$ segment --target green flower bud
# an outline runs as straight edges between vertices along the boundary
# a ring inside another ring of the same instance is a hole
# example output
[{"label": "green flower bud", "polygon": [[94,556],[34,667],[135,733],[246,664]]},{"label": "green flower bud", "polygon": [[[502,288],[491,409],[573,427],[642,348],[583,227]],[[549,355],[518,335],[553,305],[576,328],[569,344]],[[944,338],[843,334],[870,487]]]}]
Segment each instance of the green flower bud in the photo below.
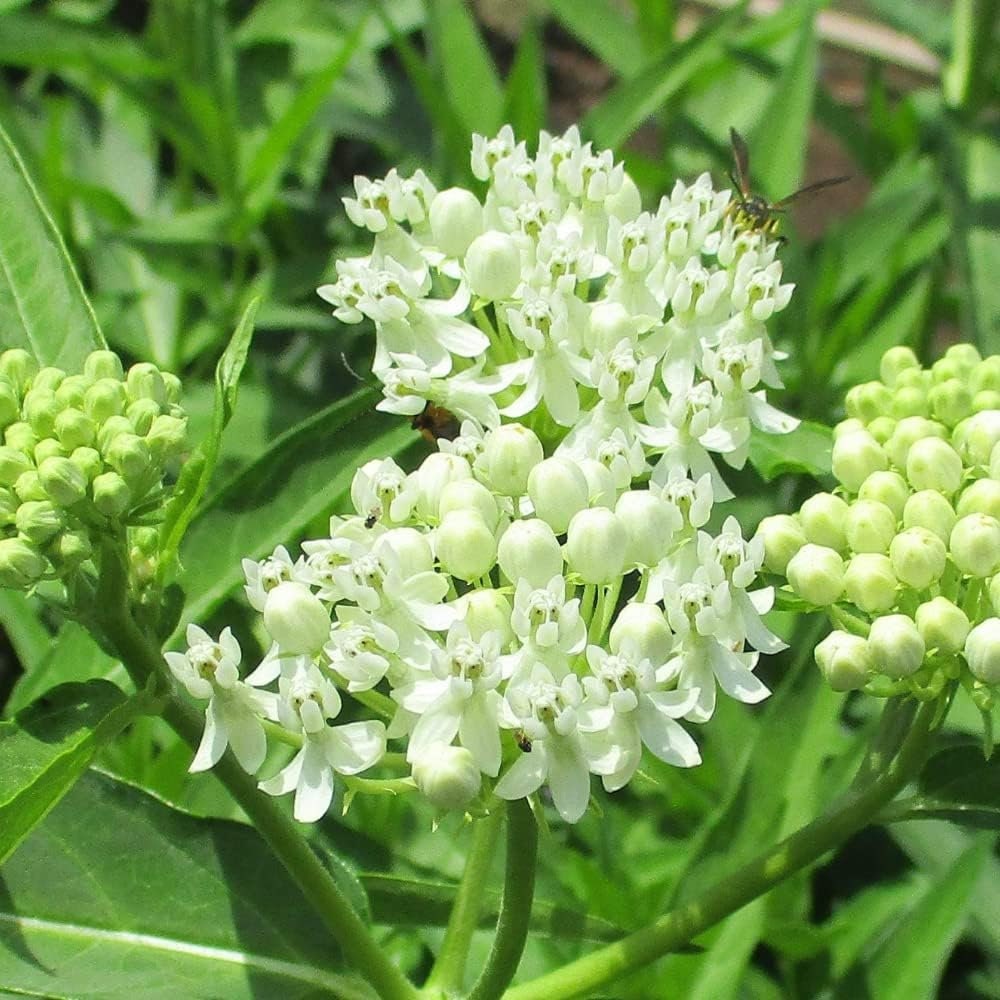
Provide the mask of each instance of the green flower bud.
[{"label": "green flower bud", "polygon": [[25,350],[16,348],[7,350],[0,354],[0,373],[10,380],[19,396],[23,396],[28,386],[38,370],[38,364],[30,353]]},{"label": "green flower bud", "polygon": [[923,590],[941,578],[946,566],[947,552],[945,545],[941,538],[929,529],[921,527],[912,527],[903,531],[893,539],[889,551],[893,572],[902,583],[917,590]]},{"label": "green flower bud", "polygon": [[873,501],[883,504],[888,507],[897,521],[901,519],[906,502],[912,493],[901,475],[893,471],[878,471],[869,476],[861,486],[858,493],[860,499]]},{"label": "green flower bud", "polygon": [[617,498],[617,490],[613,474],[604,464],[594,459],[585,459],[578,462],[578,467],[587,480],[588,487],[589,503],[591,507],[599,507],[613,508]]},{"label": "green flower bud", "polygon": [[94,448],[86,447],[75,448],[69,457],[72,462],[82,472],[89,483],[104,470],[104,463],[99,453]]},{"label": "green flower bud", "polygon": [[890,413],[892,417],[898,420],[910,417],[928,417],[930,413],[930,401],[928,392],[921,386],[901,386],[894,391]]},{"label": "green flower bud", "polygon": [[920,669],[926,652],[925,643],[912,619],[901,613],[877,618],[872,624],[868,639],[869,647],[876,670],[892,679],[901,679],[910,676]]},{"label": "green flower bud", "polygon": [[473,639],[478,642],[488,632],[498,632],[501,637],[501,647],[505,649],[513,637],[511,622],[512,607],[507,597],[498,590],[491,589],[471,590],[455,604],[463,613],[462,618],[468,628]]},{"label": "green flower bud", "polygon": [[0,540],[0,587],[23,590],[29,588],[42,577],[46,569],[46,561],[33,545],[21,538],[8,538]]},{"label": "green flower bud", "polygon": [[956,520],[956,515],[949,501],[939,492],[932,490],[923,490],[912,495],[906,502],[903,512],[903,523],[906,528],[919,527],[926,528],[947,543]]},{"label": "green flower bud", "polygon": [[22,474],[35,468],[32,460],[21,450],[3,445],[0,449],[0,485],[7,486],[13,486]]},{"label": "green flower bud", "polygon": [[440,518],[440,502],[442,493],[446,486],[452,482],[467,480],[472,478],[472,470],[467,460],[459,455],[437,452],[426,457],[414,475],[417,486],[416,509],[417,515],[424,520],[435,521]]},{"label": "green flower bud", "polygon": [[504,574],[515,586],[519,580],[526,579],[533,588],[545,587],[553,577],[563,572],[562,550],[551,527],[538,518],[524,521],[514,521],[500,538],[498,546],[498,562]]},{"label": "green flower bud", "polygon": [[152,459],[149,447],[143,439],[135,435],[123,433],[116,436],[104,451],[105,460],[114,469],[133,487],[145,477],[150,467]]},{"label": "green flower bud", "polygon": [[0,377],[0,428],[5,428],[19,419],[20,415],[20,403],[19,396],[13,383],[5,377]]},{"label": "green flower bud", "polygon": [[160,415],[161,408],[155,400],[147,398],[140,398],[129,404],[125,414],[131,423],[135,433],[140,436],[146,436],[149,432],[155,418]]},{"label": "green flower bud", "polygon": [[479,235],[471,242],[466,253],[464,264],[470,287],[475,295],[487,300],[496,301],[507,299],[511,297],[521,281],[521,266],[519,249],[513,237],[505,233],[491,230]]},{"label": "green flower bud", "polygon": [[445,572],[461,580],[472,581],[485,575],[496,564],[497,542],[493,532],[477,511],[471,510],[453,510],[445,515],[435,533],[435,549],[441,565]]},{"label": "green flower bud", "polygon": [[892,435],[885,445],[885,451],[892,465],[901,470],[905,470],[909,449],[915,442],[929,437],[948,438],[947,430],[943,425],[920,416],[909,416],[898,421]]},{"label": "green flower bud", "polygon": [[866,425],[878,417],[888,414],[892,403],[893,395],[888,387],[877,381],[855,385],[847,394],[845,400],[845,408],[848,415],[859,420]]},{"label": "green flower bud", "polygon": [[932,364],[931,369],[931,373],[934,384],[943,384],[948,381],[957,380],[961,377],[961,367],[952,359],[944,357]]},{"label": "green flower bud", "polygon": [[922,604],[917,609],[915,617],[917,627],[928,649],[936,649],[945,654],[953,654],[962,650],[971,627],[969,620],[963,611],[943,596],[938,596],[930,601]]},{"label": "green flower bud", "polygon": [[[398,560],[400,573],[405,579],[433,569],[434,555],[430,545],[429,536],[411,527],[398,527],[390,530],[381,536],[376,546],[376,555],[382,545],[391,549]],[[153,538],[154,550],[157,540]]]},{"label": "green flower bud", "polygon": [[559,457],[546,458],[531,469],[527,482],[527,492],[537,516],[548,523],[557,534],[564,534],[574,514],[588,506],[589,498],[588,482],[585,475],[575,463]]},{"label": "green flower bud", "polygon": [[67,452],[55,438],[44,438],[37,443],[33,452],[34,465],[38,466],[49,457],[67,457]]},{"label": "green flower bud", "polygon": [[31,390],[40,390],[54,394],[66,377],[66,372],[54,366],[47,366],[42,368],[37,372],[32,380],[31,386]]},{"label": "green flower bud", "polygon": [[933,417],[949,427],[953,427],[973,412],[973,396],[968,386],[956,377],[933,387],[928,395]]},{"label": "green flower bud", "polygon": [[101,379],[92,384],[85,393],[83,409],[93,420],[102,425],[112,417],[123,415],[127,403],[124,385],[119,381],[108,379]]},{"label": "green flower bud", "polygon": [[99,512],[106,517],[113,520],[122,517],[129,508],[132,501],[131,492],[127,483],[117,472],[107,472],[98,475],[93,479],[91,487],[94,505]]},{"label": "green flower bud", "polygon": [[792,515],[780,514],[764,518],[758,526],[756,535],[764,541],[764,566],[772,573],[785,574],[789,560],[806,544],[807,540],[799,520]]},{"label": "green flower bud", "polygon": [[914,368],[919,370],[920,364],[914,352],[908,347],[899,346],[888,349],[883,356],[880,363],[880,378],[889,388],[893,387],[899,374],[907,369]]},{"label": "green flower bud", "polygon": [[1000,618],[992,617],[980,623],[968,633],[964,648],[964,654],[971,673],[978,680],[989,685],[1000,685]]},{"label": "green flower bud", "polygon": [[971,343],[962,342],[951,345],[946,351],[943,357],[954,366],[955,376],[966,380],[983,360],[977,348]]},{"label": "green flower bud", "polygon": [[986,410],[974,414],[955,429],[955,447],[969,465],[988,465],[993,448],[1000,442],[1000,410]]},{"label": "green flower bud", "polygon": [[161,374],[155,365],[143,362],[135,364],[129,369],[125,381],[126,396],[131,403],[141,399],[147,399],[153,401],[161,407],[165,407],[167,403],[166,387]]},{"label": "green flower bud", "polygon": [[634,220],[642,211],[642,205],[641,194],[635,182],[626,172],[621,185],[617,191],[607,196],[603,203],[605,211],[611,216],[625,222]]},{"label": "green flower bud", "polygon": [[804,534],[809,542],[844,552],[847,547],[845,528],[848,504],[839,497],[829,493],[818,493],[809,498],[802,504],[799,514],[799,518]]},{"label": "green flower bud", "polygon": [[635,337],[635,321],[632,315],[621,303],[606,300],[602,300],[593,304],[590,311],[588,327],[584,335],[585,345],[592,354],[598,351],[607,354],[623,339],[631,339]]},{"label": "green flower bud", "polygon": [[182,394],[182,383],[178,376],[170,372],[165,371],[161,373],[166,391],[168,403],[172,406],[178,404]]},{"label": "green flower bud", "polygon": [[972,513],[983,513],[1000,519],[1000,481],[992,478],[983,478],[973,482],[963,491],[956,504],[956,512],[960,517]]},{"label": "green flower bud", "polygon": [[84,532],[76,531],[66,531],[60,534],[48,551],[49,556],[54,566],[59,572],[64,573],[74,570],[89,559],[92,555],[92,547],[88,537]]},{"label": "green flower bud", "polygon": [[856,553],[886,553],[896,533],[897,519],[892,510],[884,504],[871,500],[859,500],[850,505],[845,520],[845,532],[849,548]]},{"label": "green flower bud", "polygon": [[946,442],[934,437],[915,441],[907,453],[906,470],[907,478],[915,490],[936,490],[949,496],[957,492],[961,484],[963,471],[962,460],[954,449]]},{"label": "green flower bud", "polygon": [[80,410],[73,408],[68,408],[59,413],[55,421],[55,434],[62,446],[70,452],[79,447],[90,447],[96,439],[96,428],[92,419]]},{"label": "green flower bud", "polygon": [[949,550],[953,560],[960,571],[974,577],[983,578],[990,576],[1000,568],[1000,520],[988,515],[976,513],[961,518],[956,522],[949,539]]},{"label": "green flower bud", "polygon": [[977,392],[973,397],[971,407],[973,414],[987,410],[1000,410],[1000,391],[990,389]]},{"label": "green flower bud", "polygon": [[849,417],[834,425],[832,432],[832,436],[834,441],[853,433],[866,433],[866,425],[859,419],[853,417]]},{"label": "green flower bud", "polygon": [[65,522],[63,512],[48,501],[30,501],[19,505],[15,517],[15,524],[18,531],[24,538],[36,545],[42,545],[64,528]]},{"label": "green flower bud", "polygon": [[19,499],[12,490],[4,487],[0,487],[0,527],[12,526],[15,521],[16,513],[21,503]]},{"label": "green flower bud", "polygon": [[86,477],[70,459],[55,456],[45,459],[38,468],[38,475],[42,486],[49,498],[55,503],[64,507],[71,507],[85,497],[88,483]]},{"label": "green flower bud", "polygon": [[673,646],[673,636],[662,609],[656,605],[638,602],[634,602],[625,605],[618,614],[609,634],[610,651],[616,655],[621,651],[623,643],[635,643],[640,659],[649,659],[653,665],[665,664],[670,657]]},{"label": "green flower bud", "polygon": [[664,499],[648,490],[627,490],[619,497],[614,509],[616,516],[625,529],[628,539],[627,553],[625,559],[625,565],[655,566],[667,553],[674,533],[682,527],[678,511]]},{"label": "green flower bud", "polygon": [[329,612],[317,596],[304,584],[292,581],[283,581],[267,593],[263,616],[265,628],[284,653],[316,654],[329,638],[330,624]]},{"label": "green flower bud", "polygon": [[881,416],[872,421],[866,428],[871,435],[879,444],[884,446],[891,437],[895,430],[897,424],[897,420],[888,416]]},{"label": "green flower bud", "polygon": [[113,380],[119,382],[124,378],[124,370],[121,360],[114,352],[107,350],[99,350],[90,353],[84,362],[84,374],[93,381],[104,380]]},{"label": "green flower bud", "polygon": [[873,662],[867,642],[864,638],[836,629],[815,647],[816,661],[828,684],[834,691],[843,692],[860,689],[864,686],[873,670]]},{"label": "green flower bud", "polygon": [[622,521],[610,510],[600,507],[580,511],[572,518],[567,531],[566,560],[570,570],[578,574],[585,584],[610,583],[622,575],[628,551],[628,534]]},{"label": "green flower bud", "polygon": [[437,809],[448,810],[462,809],[475,799],[481,788],[481,773],[471,752],[464,747],[449,745],[440,742],[431,744],[418,754],[412,764],[412,778],[420,791]]},{"label": "green flower bud", "polygon": [[22,502],[27,502],[37,500],[48,500],[49,496],[42,485],[39,475],[35,468],[20,474],[14,485],[14,491]]},{"label": "green flower bud", "polygon": [[868,613],[879,613],[887,611],[893,607],[896,602],[897,581],[889,558],[884,555],[875,553],[862,553],[851,557],[844,575],[844,587],[847,598],[860,609]]},{"label": "green flower bud", "polygon": [[474,194],[467,189],[455,187],[437,192],[430,204],[429,217],[432,236],[438,248],[448,257],[462,258],[473,240],[483,232],[483,208]]},{"label": "green flower bud", "polygon": [[87,389],[91,386],[92,381],[83,375],[75,374],[66,377],[55,391],[56,403],[62,408],[72,407],[78,410],[83,409]]},{"label": "green flower bud", "polygon": [[489,483],[499,494],[516,497],[525,494],[529,474],[533,468],[543,460],[544,454],[541,443],[532,430],[519,424],[501,425],[486,436],[484,451],[477,462],[484,470]]},{"label": "green flower bud", "polygon": [[843,560],[835,549],[812,543],[805,545],[788,561],[786,575],[794,591],[805,601],[819,607],[831,605],[837,602],[843,593],[845,568]]},{"label": "green flower bud", "polygon": [[439,506],[439,518],[444,519],[451,511],[473,511],[479,515],[491,532],[495,531],[499,523],[500,513],[494,495],[479,482],[473,479],[450,481],[441,491]]},{"label": "green flower bud", "polygon": [[840,437],[834,441],[832,452],[832,468],[835,476],[851,493],[857,493],[865,479],[874,472],[888,469],[888,459],[884,450],[868,432],[862,431]]},{"label": "green flower bud", "polygon": [[971,391],[975,394],[985,391],[992,391],[1000,393],[1000,355],[992,355],[979,362],[969,374],[968,383]]},{"label": "green flower bud", "polygon": [[28,423],[19,421],[9,425],[4,432],[4,442],[7,446],[21,451],[26,455],[32,454],[37,444],[39,439]]},{"label": "green flower bud", "polygon": [[187,420],[166,414],[161,414],[154,419],[146,436],[146,440],[153,455],[161,464],[165,464],[180,455],[183,451],[186,443]]},{"label": "green flower bud", "polygon": [[25,396],[23,404],[23,412],[25,419],[39,438],[52,436],[54,432],[55,420],[59,410],[54,393],[51,389],[33,386]]}]

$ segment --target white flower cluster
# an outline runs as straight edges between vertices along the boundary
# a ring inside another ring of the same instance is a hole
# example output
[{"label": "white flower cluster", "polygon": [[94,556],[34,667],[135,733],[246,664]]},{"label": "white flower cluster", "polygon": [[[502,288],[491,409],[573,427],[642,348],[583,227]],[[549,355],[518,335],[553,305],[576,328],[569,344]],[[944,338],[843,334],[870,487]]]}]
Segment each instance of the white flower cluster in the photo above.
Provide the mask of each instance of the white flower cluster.
[{"label": "white flower cluster", "polygon": [[356,197],[344,200],[351,221],[375,235],[371,256],[337,261],[337,281],[318,289],[344,323],[373,322],[377,336],[373,371],[384,386],[383,410],[416,417],[428,402],[487,429],[516,418],[566,457],[597,459],[617,467],[619,488],[653,468],[653,481],[710,473],[717,499],[730,497],[711,455],[738,469],[746,460],[752,424],[768,432],[787,432],[797,423],[765,402],[765,386],[781,386],[765,322],[788,303],[793,286],[782,283],[776,243],[733,222],[728,190],[715,191],[707,173],[688,186],[679,181],[654,213],[643,211],[637,187],[610,153],[582,142],[575,126],[559,137],[542,132],[533,158],[506,125],[494,139],[473,136],[472,172],[486,186],[483,199],[463,187],[438,191],[420,171],[407,180],[392,170],[383,180],[355,179]]},{"label": "white flower cluster", "polygon": [[[700,763],[697,745],[678,720],[703,723],[714,713],[717,686],[741,702],[756,703],[769,693],[753,672],[760,651],[774,652],[783,645],[760,621],[774,600],[771,587],[750,591],[764,557],[762,542],[746,543],[733,517],[716,538],[703,531],[713,508],[711,476],[672,479],[662,487],[620,488],[608,467],[594,459],[545,458],[540,440],[530,429],[514,424],[463,436],[407,474],[391,459],[370,461],[356,473],[351,491],[356,514],[331,519],[329,537],[305,542],[297,560],[281,547],[261,562],[244,561],[248,601],[259,611],[273,646],[247,678],[239,677],[240,650],[228,628],[217,641],[191,625],[187,653],[166,653],[172,671],[193,697],[209,700],[205,735],[191,769],[211,767],[229,744],[245,769],[255,774],[265,759],[267,727],[284,742],[302,741],[290,764],[260,786],[274,795],[295,791],[295,817],[308,822],[323,816],[333,800],[334,774],[355,775],[381,759],[388,739],[407,740],[406,755],[416,787],[443,809],[466,806],[488,785],[501,798],[523,798],[547,785],[560,816],[575,823],[588,807],[591,774],[599,775],[608,792],[622,788],[639,769],[643,748],[669,764],[685,767]],[[342,693],[386,711],[386,720],[336,724]]]}]

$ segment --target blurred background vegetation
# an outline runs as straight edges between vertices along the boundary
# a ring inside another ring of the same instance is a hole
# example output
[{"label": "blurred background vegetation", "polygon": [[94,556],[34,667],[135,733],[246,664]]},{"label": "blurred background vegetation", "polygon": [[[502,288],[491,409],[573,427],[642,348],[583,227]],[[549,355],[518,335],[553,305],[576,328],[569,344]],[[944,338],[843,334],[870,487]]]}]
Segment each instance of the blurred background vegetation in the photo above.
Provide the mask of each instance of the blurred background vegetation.
[{"label": "blurred background vegetation", "polygon": [[[469,133],[493,133],[507,120],[523,138],[579,122],[586,137],[618,151],[651,207],[673,182],[709,170],[726,185],[730,125],[748,137],[756,189],[776,200],[813,179],[848,173],[852,181],[795,204],[786,225],[785,274],[799,289],[771,332],[788,354],[784,408],[820,425],[837,420],[845,387],[875,376],[884,349],[905,342],[929,361],[957,339],[1000,352],[1000,44],[996,0],[853,0],[841,3],[705,0],[392,0],[380,6],[363,0],[155,0],[149,4],[108,0],[0,0],[0,123],[16,144],[68,246],[112,346],[130,360],[149,360],[184,376],[195,441],[210,421],[213,366],[248,301],[260,296],[256,338],[208,508],[196,521],[184,547],[185,620],[232,622],[249,637],[249,620],[239,599],[240,561],[324,528],[360,459],[421,447],[409,427],[371,413],[379,395],[369,387],[370,330],[339,325],[314,294],[338,257],[368,252],[340,206],[354,175],[424,168],[438,186],[469,182]],[[970,833],[930,821],[862,833],[814,876],[802,876],[735,916],[705,940],[706,954],[670,956],[614,994],[623,997],[890,998],[1000,996],[1000,866]],[[871,706],[844,701],[819,687],[810,658],[821,624],[787,619],[793,649],[765,669],[779,693],[757,715],[725,710],[704,734],[706,766],[680,777],[656,767],[645,785],[577,828],[553,830],[544,847],[542,896],[624,927],[635,926],[815,813],[846,781],[862,745]],[[358,865],[449,879],[459,871],[464,842],[457,823],[445,839],[430,833],[428,816],[381,799],[356,804],[344,825],[330,818],[317,832]],[[11,712],[59,681],[115,670],[79,629],[38,617],[29,601],[5,594],[0,613],[11,643],[0,663],[0,699]],[[135,727],[104,765],[199,812],[230,811],[211,779],[187,780],[188,752],[151,723]],[[817,428],[800,438],[801,462],[759,448],[740,482],[743,525],[791,504],[823,479],[825,435]],[[419,969],[436,927],[386,937],[404,965]],[[524,958],[526,975],[580,949],[579,941],[541,938]],[[980,725],[971,706],[958,704],[949,733],[957,742]]]}]

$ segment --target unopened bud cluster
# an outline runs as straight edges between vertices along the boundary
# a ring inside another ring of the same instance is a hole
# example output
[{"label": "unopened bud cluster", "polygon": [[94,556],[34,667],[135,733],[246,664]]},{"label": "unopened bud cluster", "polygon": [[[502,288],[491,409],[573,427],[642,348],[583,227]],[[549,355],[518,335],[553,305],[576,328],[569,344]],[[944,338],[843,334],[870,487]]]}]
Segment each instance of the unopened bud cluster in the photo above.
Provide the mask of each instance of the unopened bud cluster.
[{"label": "unopened bud cluster", "polygon": [[831,466],[840,488],[810,497],[796,514],[771,517],[761,523],[757,536],[764,544],[766,569],[786,577],[791,590],[811,605],[829,608],[837,629],[816,649],[817,661],[833,687],[841,691],[865,687],[874,693],[908,692],[932,698],[951,680],[962,679],[981,708],[989,708],[1000,672],[1000,355],[983,359],[970,344],[952,346],[930,369],[923,369],[909,348],[893,348],[881,359],[881,380],[858,385],[846,395],[847,418],[835,428]]},{"label": "unopened bud cluster", "polygon": [[91,559],[95,533],[122,528],[131,512],[159,489],[166,470],[176,464],[183,448],[186,420],[178,405],[179,381],[150,364],[136,364],[126,374],[118,357],[108,350],[89,354],[81,373],[69,374],[55,367],[40,367],[26,350],[12,349],[0,354],[0,511],[0,586],[27,590],[45,578],[64,577]]}]

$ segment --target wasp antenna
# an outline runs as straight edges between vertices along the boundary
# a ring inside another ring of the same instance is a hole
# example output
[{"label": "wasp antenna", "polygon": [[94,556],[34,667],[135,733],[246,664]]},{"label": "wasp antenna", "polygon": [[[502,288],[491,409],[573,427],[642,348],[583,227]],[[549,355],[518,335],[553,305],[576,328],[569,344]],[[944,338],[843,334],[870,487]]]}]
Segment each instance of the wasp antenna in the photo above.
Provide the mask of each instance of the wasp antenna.
[{"label": "wasp antenna", "polygon": [[369,381],[356,372],[351,365],[348,360],[345,353],[341,352],[340,357],[345,369],[354,377],[357,382],[366,383]]}]

